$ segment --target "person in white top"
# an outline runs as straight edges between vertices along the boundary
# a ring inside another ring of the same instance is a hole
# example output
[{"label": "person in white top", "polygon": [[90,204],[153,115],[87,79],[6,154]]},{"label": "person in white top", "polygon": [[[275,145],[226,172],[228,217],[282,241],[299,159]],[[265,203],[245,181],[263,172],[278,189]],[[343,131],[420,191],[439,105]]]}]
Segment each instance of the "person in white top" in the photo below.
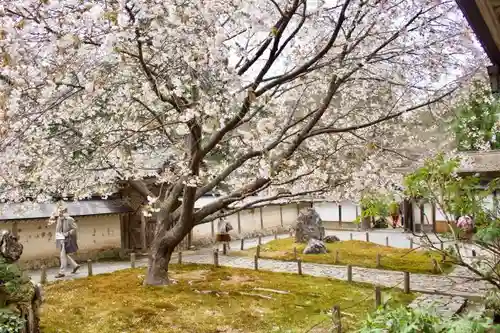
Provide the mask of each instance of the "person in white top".
[{"label": "person in white top", "polygon": [[230,249],[230,245],[231,237],[229,233],[233,228],[231,224],[224,218],[220,218],[218,224],[216,238],[216,242],[224,244],[226,244],[228,250]]},{"label": "person in white top", "polygon": [[67,214],[67,208],[60,208],[58,211],[57,216],[51,216],[49,220],[49,225],[56,223],[55,237],[56,241],[56,246],[60,253],[60,270],[56,277],[57,278],[61,278],[65,276],[65,271],[69,262],[72,268],[72,273],[76,273],[80,267],[70,255],[71,253],[75,253],[78,249],[77,240],[77,226],[74,219]]}]

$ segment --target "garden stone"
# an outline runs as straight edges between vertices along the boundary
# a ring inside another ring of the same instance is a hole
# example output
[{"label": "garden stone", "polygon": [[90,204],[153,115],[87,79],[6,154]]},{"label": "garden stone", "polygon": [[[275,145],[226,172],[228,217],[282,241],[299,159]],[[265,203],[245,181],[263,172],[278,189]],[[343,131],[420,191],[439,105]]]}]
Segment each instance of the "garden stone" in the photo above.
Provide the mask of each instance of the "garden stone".
[{"label": "garden stone", "polygon": [[17,262],[21,256],[23,251],[23,247],[16,236],[8,230],[4,230],[0,232],[0,261],[1,273],[10,272],[5,276],[0,276],[0,280],[12,285],[10,289],[0,288],[0,299],[1,301],[0,308],[4,308],[6,314],[25,319],[24,327],[20,332],[27,333],[40,333],[40,315],[39,311],[43,300],[43,291],[41,285],[32,283],[30,279],[25,277]]},{"label": "garden stone", "polygon": [[324,242],[316,239],[310,239],[307,246],[305,248],[303,252],[303,254],[324,254],[328,252]]},{"label": "garden stone", "polygon": [[323,238],[323,241],[326,243],[332,243],[340,241],[340,240],[337,236],[333,235],[328,235]]},{"label": "garden stone", "polygon": [[325,236],[325,232],[323,226],[322,221],[318,213],[312,208],[308,208],[304,211],[300,212],[295,227],[295,243],[305,243],[312,239],[322,240]]}]

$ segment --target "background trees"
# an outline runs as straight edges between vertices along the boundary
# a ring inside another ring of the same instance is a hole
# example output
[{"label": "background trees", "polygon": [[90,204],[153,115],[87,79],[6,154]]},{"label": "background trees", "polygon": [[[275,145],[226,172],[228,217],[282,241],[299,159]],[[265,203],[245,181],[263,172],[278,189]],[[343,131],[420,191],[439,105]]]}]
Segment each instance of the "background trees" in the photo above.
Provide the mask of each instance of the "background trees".
[{"label": "background trees", "polygon": [[[439,119],[442,103],[474,72],[482,58],[468,37],[467,25],[459,17],[453,1],[395,1],[365,0],[313,1],[238,0],[172,1],[156,0],[92,1],[64,0],[29,1],[5,0],[0,7],[1,99],[7,118],[3,125],[1,174],[3,178],[2,200],[17,200],[28,197],[38,201],[49,200],[53,193],[82,198],[96,193],[107,195],[117,190],[117,180],[127,183],[147,198],[158,222],[146,284],[167,284],[166,269],[172,250],[195,225],[218,217],[223,207],[231,214],[232,204],[259,195],[253,202],[305,194],[349,197],[368,187],[383,185],[396,177],[387,170],[408,161],[404,152],[407,147],[428,147],[434,136],[422,134],[428,130],[419,119],[424,111]],[[141,179],[153,176],[167,187],[165,193],[156,199]],[[224,194],[214,202],[195,212],[194,201],[212,190]],[[291,192],[277,194],[277,189],[287,187]]]},{"label": "background trees", "polygon": [[458,105],[455,110],[456,118],[453,125],[453,129],[456,135],[458,149],[464,151],[471,150],[500,149],[500,134],[499,127],[500,105],[497,99],[485,84],[480,81],[475,81],[469,93]]}]

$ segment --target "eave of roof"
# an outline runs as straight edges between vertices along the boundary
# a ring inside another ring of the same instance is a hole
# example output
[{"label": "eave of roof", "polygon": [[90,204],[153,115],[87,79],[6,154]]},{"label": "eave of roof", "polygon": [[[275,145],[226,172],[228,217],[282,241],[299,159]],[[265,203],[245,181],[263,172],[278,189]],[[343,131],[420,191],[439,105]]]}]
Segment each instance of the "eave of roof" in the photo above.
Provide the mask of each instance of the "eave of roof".
[{"label": "eave of roof", "polygon": [[[57,203],[8,203],[6,204],[0,204],[0,221],[13,220],[20,220],[41,219],[48,218],[57,210]],[[64,206],[68,208],[68,214],[73,217],[97,215],[118,214],[132,212],[131,208],[119,200],[90,200],[86,201],[72,201],[64,202]]]},{"label": "eave of roof", "polygon": [[474,32],[486,53],[493,64],[498,65],[500,64],[500,50],[496,43],[494,38],[475,0],[456,0],[457,5],[458,5],[467,21]]}]

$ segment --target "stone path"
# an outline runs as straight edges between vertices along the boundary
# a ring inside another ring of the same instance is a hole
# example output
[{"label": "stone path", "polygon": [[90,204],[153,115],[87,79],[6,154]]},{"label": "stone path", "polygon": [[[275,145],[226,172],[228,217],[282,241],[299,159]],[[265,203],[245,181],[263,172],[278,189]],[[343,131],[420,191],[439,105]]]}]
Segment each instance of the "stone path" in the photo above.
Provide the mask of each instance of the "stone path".
[{"label": "stone path", "polygon": [[[416,274],[410,274],[410,287],[412,291],[427,293],[418,297],[411,306],[415,307],[420,306],[426,307],[430,304],[435,304],[439,313],[444,316],[449,316],[454,314],[462,308],[466,301],[466,297],[483,297],[488,288],[486,282],[474,282],[470,281],[471,274],[462,267],[459,267],[452,272],[453,277]],[[366,268],[353,267],[352,272],[353,281],[366,283],[389,287],[403,288],[403,273],[399,272]],[[346,266],[331,265],[308,263],[302,263],[303,274],[347,280],[347,271]],[[297,273],[297,263],[266,259],[259,259],[259,269],[267,271]],[[210,247],[194,252],[183,252],[183,263],[213,264],[213,251]],[[249,257],[240,257],[219,255],[219,263],[221,266],[254,269],[254,259]],[[130,268],[130,262],[99,262],[93,264],[93,274],[99,274],[108,273],[123,269]],[[64,279],[80,278],[87,276],[86,264],[81,269],[78,274],[68,276]],[[258,238],[245,241],[245,248],[257,246]],[[40,282],[40,272],[31,272],[30,276],[34,282]],[[48,270],[48,280],[52,281],[57,273],[56,269]],[[146,266],[147,260],[142,258],[136,262],[137,267]],[[239,250],[240,241],[233,241],[230,246],[234,250]],[[266,243],[274,239],[273,235],[268,237],[262,237],[262,243]],[[285,238],[289,235],[279,235],[279,238]],[[327,232],[333,234],[339,235],[339,232]],[[175,256],[171,262],[177,262]],[[442,295],[434,295],[429,293],[438,293]],[[350,233],[346,232],[348,238]],[[385,243],[385,235],[383,239]]]}]

